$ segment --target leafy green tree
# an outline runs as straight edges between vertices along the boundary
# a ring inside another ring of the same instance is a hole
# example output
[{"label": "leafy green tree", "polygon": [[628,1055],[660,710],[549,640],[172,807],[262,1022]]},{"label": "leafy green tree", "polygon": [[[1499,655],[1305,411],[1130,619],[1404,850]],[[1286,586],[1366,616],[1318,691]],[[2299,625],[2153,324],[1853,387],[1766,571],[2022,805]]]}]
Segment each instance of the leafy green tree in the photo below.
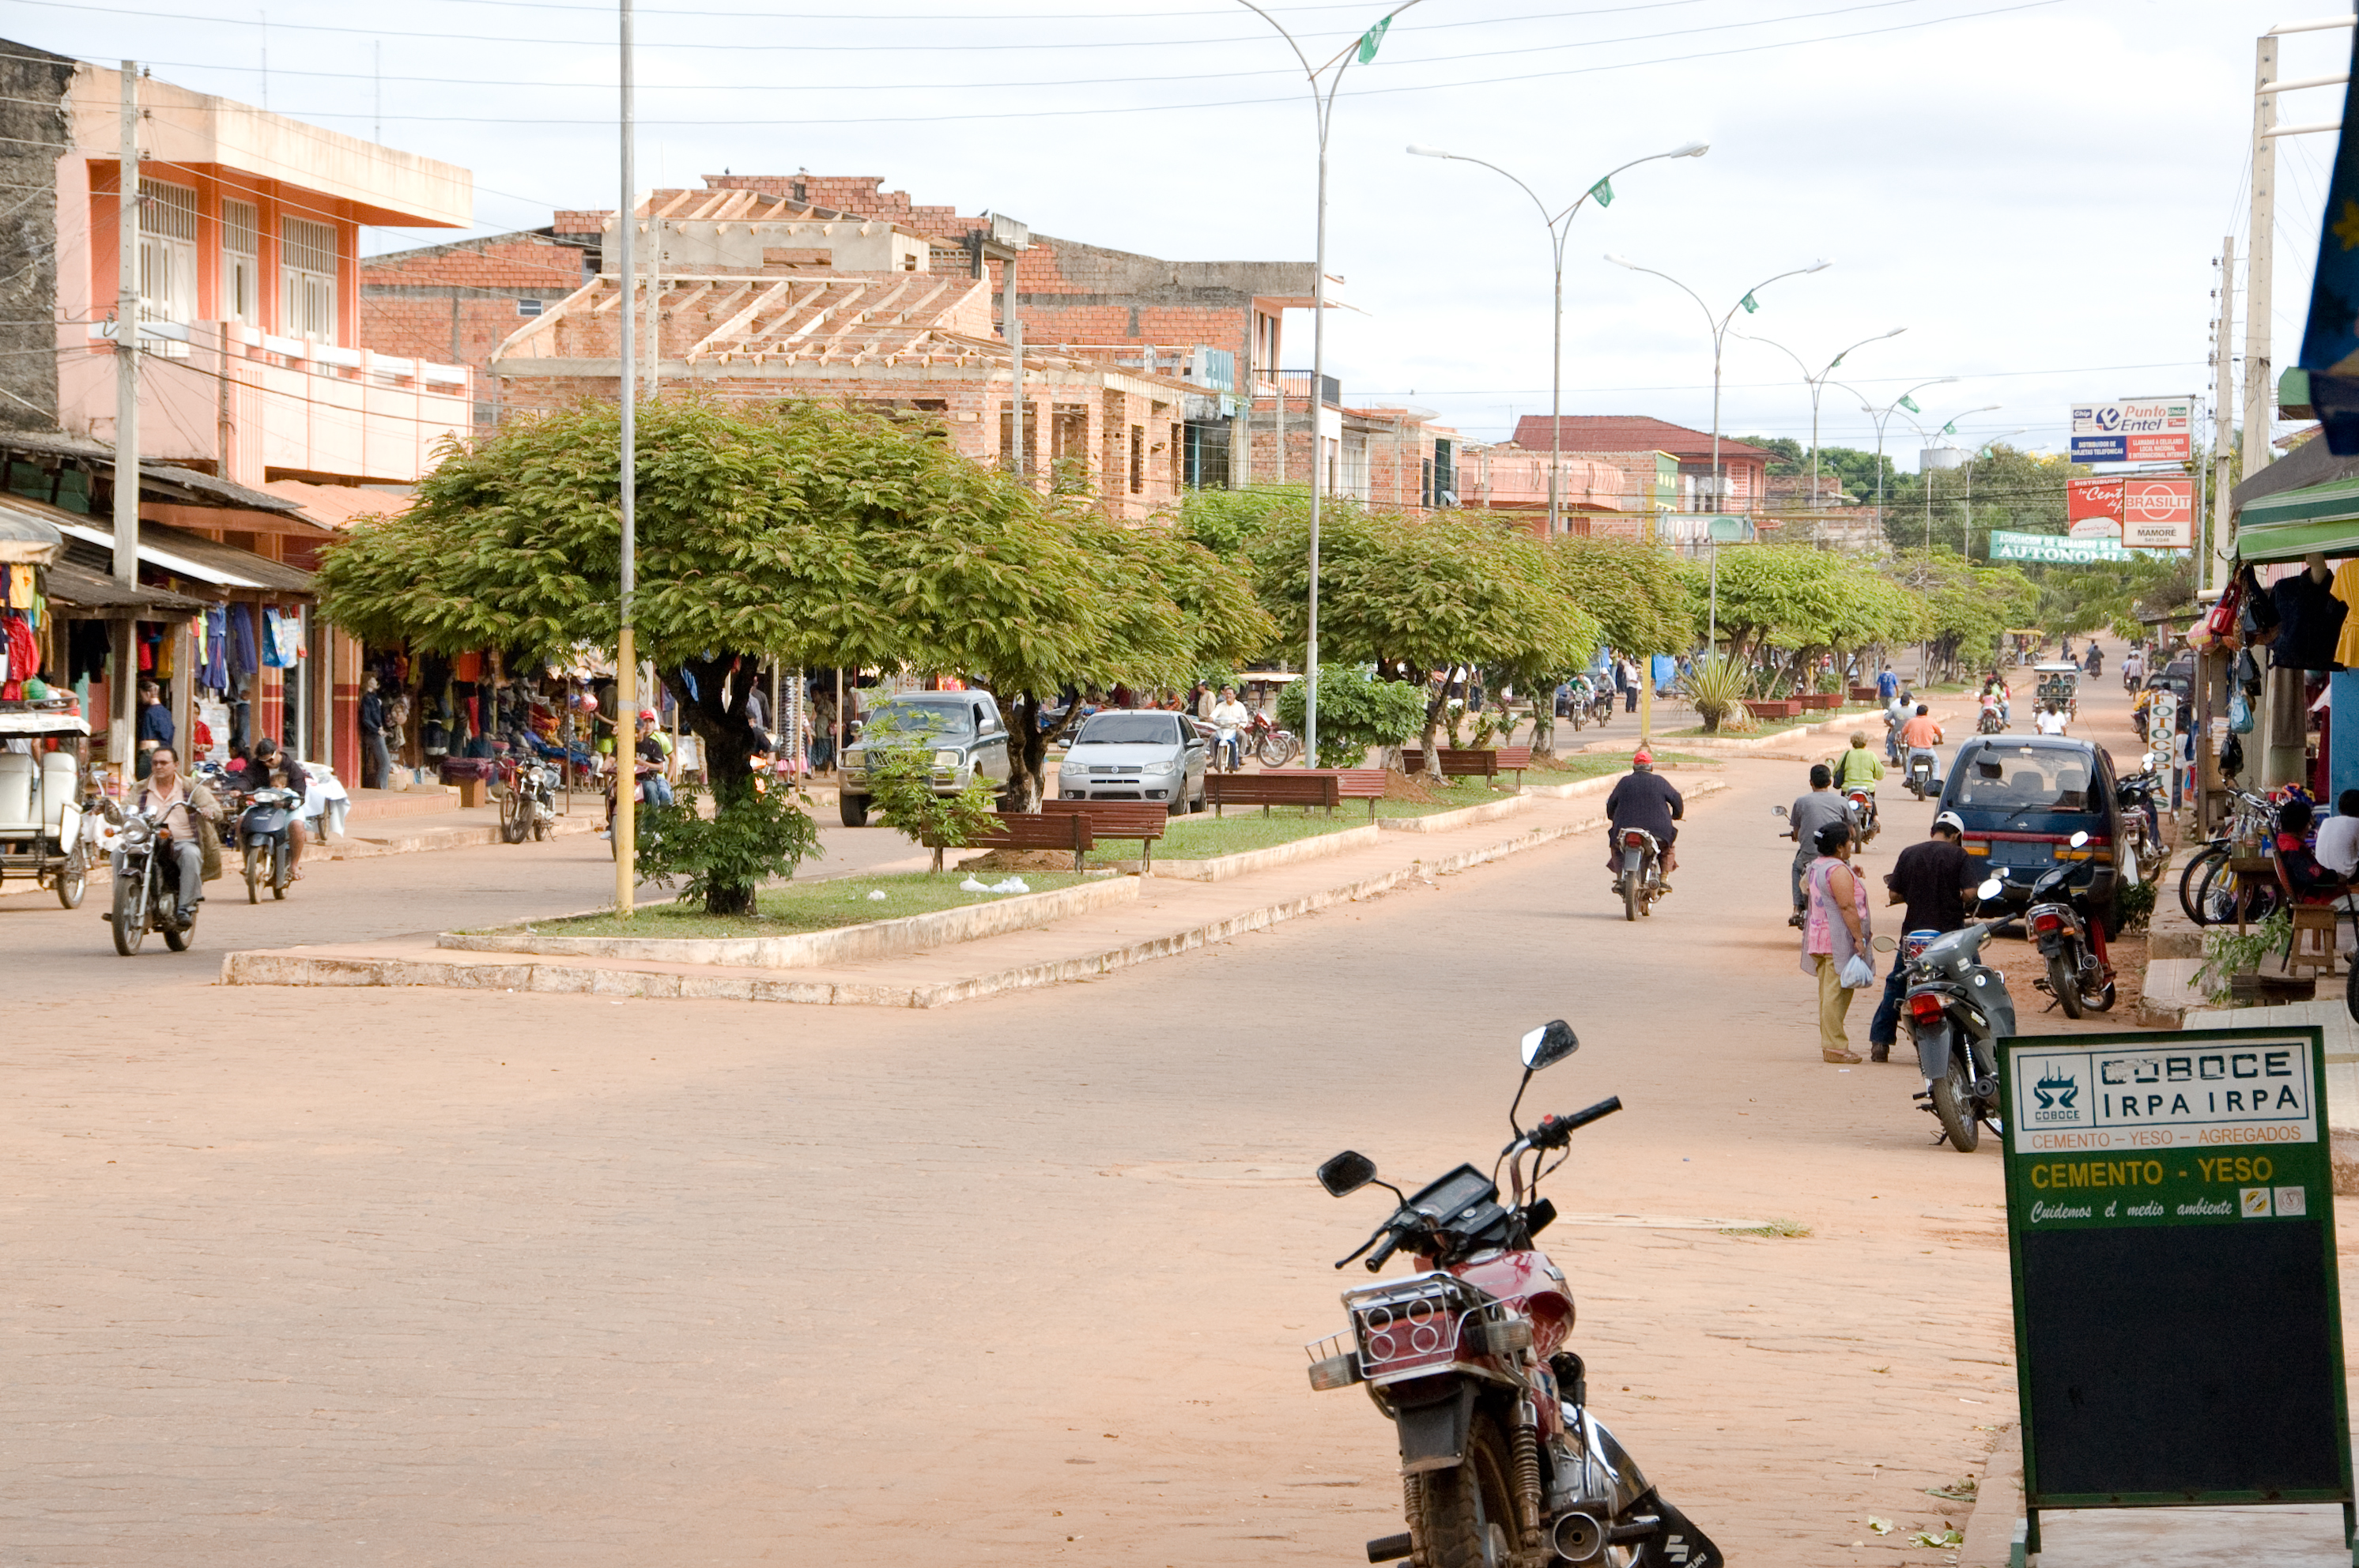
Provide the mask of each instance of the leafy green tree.
[{"label": "leafy green tree", "polygon": [[[1417,737],[1424,722],[1427,700],[1423,688],[1406,682],[1379,680],[1371,665],[1342,665],[1321,662],[1318,678],[1320,729],[1318,767],[1356,767],[1362,765],[1369,747],[1398,748]],[[1305,696],[1301,681],[1284,686],[1277,697],[1278,722],[1299,734],[1304,721]]]},{"label": "leafy green tree", "polygon": [[1914,590],[1925,603],[1922,636],[1933,665],[1953,676],[1994,657],[2003,631],[2027,625],[2038,602],[2038,589],[2024,573],[2010,566],[1977,566],[1938,549],[1929,557],[1921,552],[1904,553],[1886,568],[1895,580]]},{"label": "leafy green tree", "polygon": [[871,805],[883,822],[919,844],[933,847],[933,871],[942,871],[943,847],[962,847],[990,827],[995,816],[995,787],[987,778],[977,776],[962,792],[948,795],[937,795],[933,784],[933,739],[923,725],[901,733],[887,719],[864,732],[863,748]]},{"label": "leafy green tree", "polygon": [[1299,514],[1307,520],[1309,497],[1307,485],[1267,485],[1240,490],[1195,490],[1185,492],[1179,504],[1175,526],[1180,533],[1223,557],[1242,552],[1247,542],[1281,514]]},{"label": "leafy green tree", "polygon": [[[1471,513],[1445,512],[1417,521],[1343,503],[1321,519],[1321,650],[1340,661],[1372,662],[1383,675],[1423,687],[1434,672],[1452,667],[1558,668],[1575,661],[1599,644],[1599,621],[1557,589],[1540,544],[1515,526]],[[1280,512],[1254,537],[1247,548],[1260,598],[1277,617],[1283,645],[1299,653],[1307,641],[1307,518]],[[1428,773],[1438,775],[1437,733],[1457,682],[1444,679],[1429,696],[1423,730]]]}]

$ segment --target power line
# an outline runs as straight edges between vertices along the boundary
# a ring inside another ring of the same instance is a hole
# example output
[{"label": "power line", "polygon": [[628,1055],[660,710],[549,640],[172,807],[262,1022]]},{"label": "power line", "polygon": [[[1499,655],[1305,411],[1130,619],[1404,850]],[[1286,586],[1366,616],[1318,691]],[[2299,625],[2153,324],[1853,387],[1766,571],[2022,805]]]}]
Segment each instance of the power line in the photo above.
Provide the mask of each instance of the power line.
[{"label": "power line", "polygon": [[[1164,73],[1109,78],[929,82],[708,83],[642,84],[641,92],[705,93],[714,92],[951,92],[988,86],[990,91],[1243,80],[1299,74],[1294,68],[1176,74]],[[1857,4],[1823,10],[1644,34],[1437,56],[1400,61],[1395,67],[1419,66],[1612,46],[1771,26],[1931,2],[1928,0],[1865,0]],[[397,82],[563,91],[612,92],[611,84],[522,80],[397,76],[380,79]],[[284,69],[277,74],[338,81],[377,81],[372,73],[326,71]],[[153,64],[169,69],[239,70],[244,67],[158,59]]]}]

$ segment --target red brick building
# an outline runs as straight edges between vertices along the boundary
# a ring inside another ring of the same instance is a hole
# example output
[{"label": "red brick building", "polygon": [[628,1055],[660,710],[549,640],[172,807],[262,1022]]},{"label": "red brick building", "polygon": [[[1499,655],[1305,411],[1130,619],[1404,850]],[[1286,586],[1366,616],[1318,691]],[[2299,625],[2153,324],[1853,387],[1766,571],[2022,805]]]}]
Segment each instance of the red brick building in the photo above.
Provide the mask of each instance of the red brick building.
[{"label": "red brick building", "polygon": [[[546,308],[573,293],[596,274],[596,233],[561,235],[546,227],[375,255],[363,260],[359,326],[363,341],[378,352],[423,357],[484,370],[500,343]],[[477,425],[490,424],[496,414],[486,383],[473,410]]]},{"label": "red brick building", "polygon": [[1679,492],[1669,509],[1680,513],[1720,512],[1749,514],[1762,509],[1767,467],[1779,454],[1722,436],[1718,444],[1719,460],[1727,482],[1727,495],[1718,507],[1712,505],[1710,480],[1712,472],[1712,435],[1644,416],[1570,416],[1560,418],[1560,440],[1552,438],[1549,416],[1527,416],[1519,420],[1513,444],[1527,451],[1544,454],[1560,449],[1564,456],[1605,460],[1634,475],[1655,473],[1658,453],[1669,454],[1678,461]]}]

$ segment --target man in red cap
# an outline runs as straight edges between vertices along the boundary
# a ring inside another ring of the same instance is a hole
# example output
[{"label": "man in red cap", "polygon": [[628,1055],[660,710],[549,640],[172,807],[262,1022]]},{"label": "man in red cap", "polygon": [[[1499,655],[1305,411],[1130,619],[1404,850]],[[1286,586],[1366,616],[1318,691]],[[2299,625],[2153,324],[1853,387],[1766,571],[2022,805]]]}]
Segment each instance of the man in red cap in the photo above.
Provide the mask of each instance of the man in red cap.
[{"label": "man in red cap", "polygon": [[1605,805],[1610,820],[1608,870],[1619,873],[1620,862],[1617,848],[1623,831],[1635,828],[1649,833],[1661,847],[1661,870],[1664,892],[1669,891],[1668,878],[1677,869],[1673,843],[1678,830],[1674,822],[1683,816],[1683,801],[1680,792],[1667,781],[1652,772],[1652,753],[1641,748],[1632,758],[1632,771],[1617,782]]}]

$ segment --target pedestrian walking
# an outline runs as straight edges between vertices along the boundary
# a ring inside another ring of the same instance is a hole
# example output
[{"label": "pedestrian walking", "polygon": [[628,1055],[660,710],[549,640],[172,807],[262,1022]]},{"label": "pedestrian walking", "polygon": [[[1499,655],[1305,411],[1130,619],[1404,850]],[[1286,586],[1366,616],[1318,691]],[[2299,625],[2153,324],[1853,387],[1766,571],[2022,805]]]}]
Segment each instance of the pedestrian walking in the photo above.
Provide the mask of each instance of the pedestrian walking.
[{"label": "pedestrian walking", "polygon": [[1873,935],[1864,888],[1849,865],[1854,848],[1848,823],[1836,822],[1820,827],[1817,841],[1819,854],[1808,872],[1809,898],[1800,968],[1817,980],[1822,1061],[1832,1064],[1858,1064],[1863,1058],[1849,1048],[1845,1026],[1854,984],[1873,981],[1873,963],[1865,957]]},{"label": "pedestrian walking", "polygon": [[1848,821],[1843,797],[1832,789],[1832,774],[1830,766],[1820,764],[1811,766],[1809,775],[1810,791],[1794,801],[1788,810],[1788,829],[1787,836],[1797,841],[1789,878],[1792,912],[1788,924],[1794,928],[1803,927],[1807,905],[1805,877],[1819,854],[1817,844],[1819,829],[1830,823]]},{"label": "pedestrian walking", "polygon": [[1625,712],[1636,713],[1643,676],[1636,661],[1625,657],[1620,661],[1619,671],[1625,701]]},{"label": "pedestrian walking", "polygon": [[364,676],[358,716],[358,726],[364,747],[363,787],[389,788],[390,754],[386,733],[386,715],[377,676],[372,674]]}]

